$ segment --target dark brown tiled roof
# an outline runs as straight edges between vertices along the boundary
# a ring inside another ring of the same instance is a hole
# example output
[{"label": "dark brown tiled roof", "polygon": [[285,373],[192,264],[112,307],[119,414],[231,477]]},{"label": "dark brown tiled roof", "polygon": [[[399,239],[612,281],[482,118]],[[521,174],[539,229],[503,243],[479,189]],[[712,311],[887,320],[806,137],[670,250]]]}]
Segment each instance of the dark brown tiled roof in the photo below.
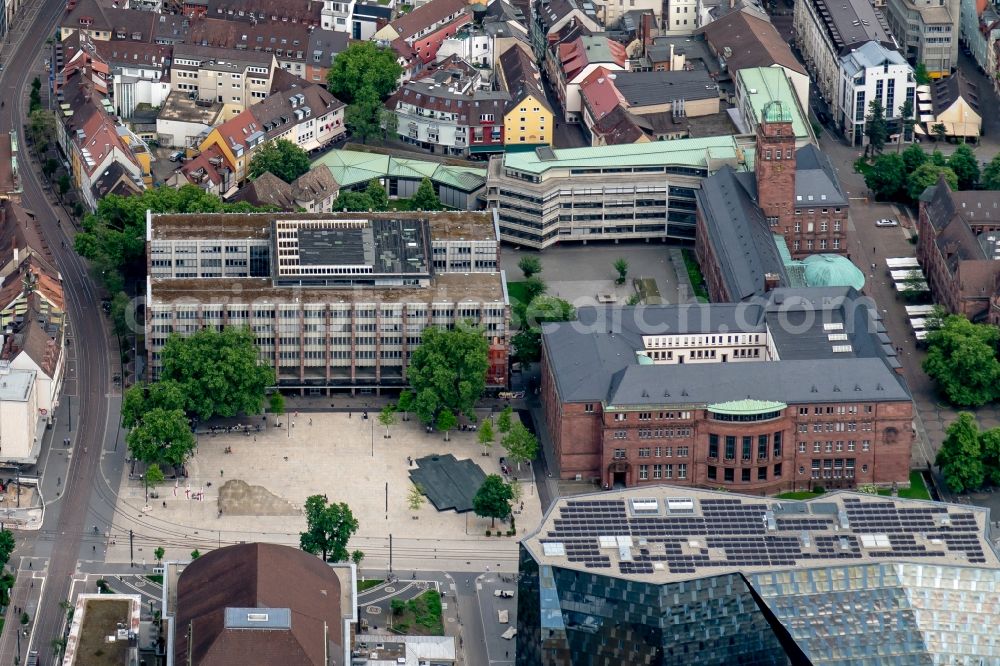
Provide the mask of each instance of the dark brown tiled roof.
[{"label": "dark brown tiled roof", "polygon": [[453,14],[464,11],[466,7],[466,0],[430,0],[430,1],[406,14],[399,16],[391,24],[400,38],[409,39],[422,30],[440,21]]},{"label": "dark brown tiled roof", "polygon": [[635,117],[621,106],[616,106],[613,110],[602,117],[594,124],[593,133],[603,138],[606,145],[632,144],[642,138],[644,134]]},{"label": "dark brown tiled roof", "polygon": [[533,59],[521,48],[515,45],[500,55],[498,61],[502,76],[503,85],[511,96],[511,101],[508,108],[515,106],[528,96],[533,96],[544,108],[551,111],[541,85],[541,75]]},{"label": "dark brown tiled roof", "polygon": [[[269,205],[284,210],[294,210],[296,206],[292,191],[292,186],[282,180],[270,172],[265,172],[254,180],[246,184],[233,196],[231,200],[246,202],[256,206]],[[324,169],[328,174],[330,169]]]},{"label": "dark brown tiled roof", "polygon": [[[285,18],[290,22],[301,22],[319,24],[323,3],[312,0],[207,0],[206,16],[214,18],[226,18],[250,23],[250,12],[258,17],[263,14],[265,21],[280,22]],[[241,11],[245,13],[243,17],[239,16]]]},{"label": "dark brown tiled roof", "polygon": [[310,34],[310,27],[303,23],[264,22],[252,24],[207,17],[192,20],[187,43],[249,51],[282,50],[283,56],[276,56],[280,60],[292,60],[305,61]]},{"label": "dark brown tiled roof", "polygon": [[493,114],[495,120],[486,124],[502,123],[505,107],[510,97],[505,91],[495,91],[477,90],[470,95],[457,92],[449,92],[447,88],[436,86],[432,88],[432,84],[410,81],[386,102],[388,109],[395,110],[399,102],[411,104],[419,108],[458,114],[458,125],[477,126],[483,124],[480,118],[483,114]]},{"label": "dark brown tiled roof", "polygon": [[[175,648],[176,664],[192,663],[201,666],[322,666],[327,650],[325,634],[333,645],[343,645],[340,581],[330,567],[319,558],[288,546],[260,543],[251,543],[222,548],[206,554],[188,564],[178,580]],[[225,628],[225,608],[291,609],[291,630],[271,629],[266,631]]]},{"label": "dark brown tiled roof", "polygon": [[[756,67],[769,67],[775,64],[800,73],[805,74],[805,70],[792,53],[788,45],[770,22],[746,11],[731,13],[704,26],[695,32],[704,34],[713,51],[726,58],[727,68],[731,75],[740,69]],[[726,47],[730,49],[732,55],[724,56]]]},{"label": "dark brown tiled roof", "polygon": [[[60,26],[69,29],[78,29],[111,31],[111,39],[123,39],[148,43],[153,41],[154,25],[159,15],[155,13],[106,6],[96,0],[79,0],[78,4],[72,9],[66,12],[60,22]],[[136,40],[132,38],[133,33],[138,33],[140,38]],[[120,32],[125,34],[123,38],[118,36]],[[90,25],[85,25],[82,21]]]}]

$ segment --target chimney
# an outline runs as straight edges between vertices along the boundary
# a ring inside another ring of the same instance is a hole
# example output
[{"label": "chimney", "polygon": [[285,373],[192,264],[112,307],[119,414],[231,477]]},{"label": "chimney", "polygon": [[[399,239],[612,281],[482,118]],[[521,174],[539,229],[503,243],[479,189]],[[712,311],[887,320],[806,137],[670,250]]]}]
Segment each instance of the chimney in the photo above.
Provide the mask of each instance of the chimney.
[{"label": "chimney", "polygon": [[674,68],[673,61],[674,63],[674,52],[675,46],[671,42],[670,46],[669,57],[668,71],[672,71]]},{"label": "chimney", "polygon": [[765,273],[764,278],[764,289],[766,293],[780,286],[780,276],[775,273]]}]

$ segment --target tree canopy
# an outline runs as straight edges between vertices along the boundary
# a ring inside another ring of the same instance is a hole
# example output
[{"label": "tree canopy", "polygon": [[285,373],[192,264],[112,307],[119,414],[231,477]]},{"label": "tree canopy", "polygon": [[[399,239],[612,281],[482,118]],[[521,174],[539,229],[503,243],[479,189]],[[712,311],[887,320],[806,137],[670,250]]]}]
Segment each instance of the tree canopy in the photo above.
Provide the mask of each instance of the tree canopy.
[{"label": "tree canopy", "polygon": [[952,190],[958,189],[958,180],[956,174],[951,168],[930,163],[926,163],[917,168],[909,177],[908,182],[908,192],[911,199],[917,201],[926,188],[936,184],[940,175],[944,175],[945,178]]},{"label": "tree canopy", "polygon": [[359,527],[359,523],[346,503],[328,503],[323,495],[312,495],[305,501],[306,530],[300,534],[300,549],[312,554],[320,554],[324,561],[333,562],[346,561],[351,557],[346,545]]},{"label": "tree canopy", "polygon": [[185,413],[179,409],[154,408],[145,413],[140,421],[128,432],[127,441],[129,451],[135,459],[152,464],[173,466],[183,464],[195,447],[196,441]]},{"label": "tree canopy", "polygon": [[542,271],[542,266],[538,257],[530,255],[525,255],[520,258],[518,262],[518,266],[526,279]]},{"label": "tree canopy", "polygon": [[898,199],[905,194],[905,188],[907,173],[903,156],[891,153],[884,153],[877,156],[869,167],[864,170],[865,183],[877,200],[885,200],[890,201]]},{"label": "tree canopy", "polygon": [[868,108],[868,113],[865,119],[865,126],[864,133],[868,140],[866,151],[870,150],[872,154],[882,153],[888,134],[888,129],[885,115],[885,111],[879,99],[874,99],[870,101]]},{"label": "tree canopy", "polygon": [[261,210],[247,203],[224,204],[219,198],[194,185],[185,185],[180,188],[160,187],[148,189],[140,194],[126,197],[111,194],[99,200],[96,211],[84,217],[81,231],[76,234],[74,244],[76,251],[90,261],[96,273],[101,276],[109,292],[116,293],[122,290],[125,274],[141,275],[145,269],[146,210],[156,213],[249,212]]},{"label": "tree canopy", "polygon": [[310,160],[307,152],[287,139],[278,139],[267,143],[257,149],[254,154],[249,165],[248,174],[251,179],[255,179],[266,172],[270,172],[287,183],[291,183],[310,169]]},{"label": "tree canopy", "polygon": [[936,464],[940,466],[946,483],[951,490],[958,493],[979,488],[985,479],[985,474],[979,428],[974,416],[967,412],[962,412],[954,422],[947,429],[945,438],[936,456]]},{"label": "tree canopy", "polygon": [[513,499],[513,494],[510,487],[499,475],[492,474],[487,476],[473,498],[473,509],[477,516],[491,518],[491,527],[495,525],[496,519],[505,519],[511,515],[511,503]]},{"label": "tree canopy", "polygon": [[996,347],[1000,332],[995,326],[984,324],[974,324],[964,317],[956,315],[946,317],[940,328],[929,333],[927,337],[928,352],[923,364],[923,369],[937,384],[940,391],[951,403],[960,406],[980,406],[997,398],[1000,379],[1000,365],[996,357]]},{"label": "tree canopy", "polygon": [[372,91],[379,100],[384,99],[395,90],[403,71],[397,60],[395,52],[390,48],[381,47],[370,41],[356,41],[350,43],[347,49],[337,54],[334,58],[327,76],[329,91],[346,104],[350,104],[365,91]]},{"label": "tree canopy", "polygon": [[980,177],[979,163],[976,156],[968,145],[963,143],[959,145],[948,159],[948,166],[955,173],[959,189],[964,190],[974,189],[978,185]]},{"label": "tree canopy", "polygon": [[921,148],[919,144],[912,143],[902,152],[902,156],[905,168],[905,174],[910,174],[920,166],[926,163],[929,158],[926,152]]},{"label": "tree canopy", "polygon": [[141,421],[145,413],[154,409],[177,410],[184,410],[187,402],[183,388],[176,382],[167,380],[152,383],[147,385],[139,384],[134,385],[125,392],[121,409],[122,423],[124,427],[131,428]]},{"label": "tree canopy", "polygon": [[1000,152],[991,159],[991,160],[985,168],[982,175],[982,184],[985,189],[992,190],[1000,190]]},{"label": "tree canopy", "polygon": [[422,422],[429,424],[436,422],[439,413],[446,410],[456,414],[463,413],[470,418],[474,416],[473,407],[485,388],[486,375],[488,368],[488,343],[481,329],[461,323],[451,330],[433,327],[424,330],[421,344],[412,352],[407,374],[414,394],[414,408]]},{"label": "tree canopy", "polygon": [[272,368],[259,362],[254,336],[248,328],[226,327],[221,332],[207,327],[185,338],[175,333],[168,340],[161,353],[162,363],[161,380],[177,382],[185,398],[185,410],[205,421],[214,416],[231,417],[240,414],[256,414],[262,410],[265,389],[275,383],[275,376]]},{"label": "tree canopy", "polygon": [[507,452],[510,459],[517,464],[533,460],[537,456],[539,444],[537,438],[519,421],[512,424],[509,431],[505,434],[501,441],[502,445]]},{"label": "tree canopy", "polygon": [[410,199],[410,205],[413,210],[426,211],[434,211],[443,209],[441,202],[434,190],[433,186],[429,178],[425,177],[415,193]]},{"label": "tree canopy", "polygon": [[922,62],[918,62],[914,69],[915,78],[917,85],[927,85],[933,82],[929,74],[926,65]]}]

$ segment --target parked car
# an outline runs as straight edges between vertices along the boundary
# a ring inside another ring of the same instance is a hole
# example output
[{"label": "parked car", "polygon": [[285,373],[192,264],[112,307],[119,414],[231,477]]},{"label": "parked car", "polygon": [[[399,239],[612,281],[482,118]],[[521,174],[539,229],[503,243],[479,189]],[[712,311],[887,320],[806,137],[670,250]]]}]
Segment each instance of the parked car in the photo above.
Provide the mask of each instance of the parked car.
[{"label": "parked car", "polygon": [[875,225],[878,227],[894,227],[899,226],[899,222],[893,219],[884,218],[882,219],[876,220]]},{"label": "parked car", "polygon": [[184,157],[184,151],[176,151],[171,153],[169,157],[169,162],[176,162],[183,161]]},{"label": "parked car", "polygon": [[515,593],[511,590],[502,590],[498,589],[494,591],[494,596],[501,598],[513,598]]}]

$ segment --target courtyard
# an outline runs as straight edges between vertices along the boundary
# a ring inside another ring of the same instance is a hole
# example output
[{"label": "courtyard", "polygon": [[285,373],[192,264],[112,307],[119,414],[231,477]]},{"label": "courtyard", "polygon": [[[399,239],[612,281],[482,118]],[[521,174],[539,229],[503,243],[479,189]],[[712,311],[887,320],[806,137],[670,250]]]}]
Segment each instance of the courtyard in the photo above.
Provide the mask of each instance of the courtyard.
[{"label": "courtyard", "polygon": [[[516,571],[516,540],[540,521],[541,511],[536,489],[530,481],[521,481],[523,508],[520,501],[514,506],[517,536],[485,536],[491,522],[471,513],[439,512],[426,500],[416,512],[408,507],[410,459],[445,453],[477,463],[486,474],[500,474],[500,459],[505,453],[497,440],[487,457],[472,431],[453,431],[448,442],[440,432],[428,432],[414,416],[389,428],[389,439],[373,411],[366,420],[361,411],[292,412],[276,419],[269,414],[266,431],[210,434],[199,430],[197,451],[187,465],[188,479],[168,480],[152,490],[147,503],[142,482],[125,472],[114,523],[108,530],[108,561],[129,562],[129,530],[134,530],[135,563],[153,565],[155,548],[164,547],[166,559],[187,559],[194,548],[203,551],[223,545],[259,540],[297,546],[305,521],[302,508],[308,495],[323,494],[332,502],[347,502],[361,526],[348,547],[365,552],[365,569],[388,568],[391,543],[394,568],[481,571],[487,567]],[[489,410],[482,411],[479,418],[489,418]]]}]

